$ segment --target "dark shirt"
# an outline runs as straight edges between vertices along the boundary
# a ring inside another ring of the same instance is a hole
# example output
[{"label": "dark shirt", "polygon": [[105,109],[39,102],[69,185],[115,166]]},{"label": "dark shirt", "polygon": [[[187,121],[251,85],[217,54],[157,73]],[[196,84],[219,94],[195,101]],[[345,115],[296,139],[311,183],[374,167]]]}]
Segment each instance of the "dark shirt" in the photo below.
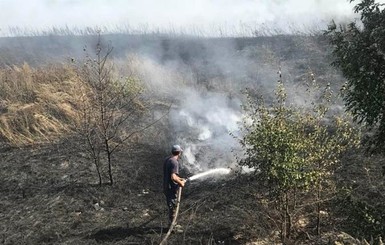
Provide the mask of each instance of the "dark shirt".
[{"label": "dark shirt", "polygon": [[163,171],[164,175],[163,180],[163,188],[165,193],[170,191],[175,192],[178,190],[178,184],[174,182],[171,178],[171,175],[174,173],[179,174],[179,169],[178,162],[175,158],[169,157],[165,159],[163,167]]}]

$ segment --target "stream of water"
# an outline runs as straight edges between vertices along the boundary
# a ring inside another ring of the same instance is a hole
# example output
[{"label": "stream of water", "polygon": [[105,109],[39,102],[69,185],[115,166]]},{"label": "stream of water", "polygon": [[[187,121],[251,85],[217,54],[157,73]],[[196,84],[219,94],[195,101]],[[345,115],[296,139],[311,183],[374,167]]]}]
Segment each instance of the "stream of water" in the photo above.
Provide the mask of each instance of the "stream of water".
[{"label": "stream of water", "polygon": [[189,178],[190,181],[195,180],[200,178],[205,177],[209,175],[224,175],[229,174],[231,170],[227,168],[215,168],[217,169],[212,169],[198,174],[194,175]]}]

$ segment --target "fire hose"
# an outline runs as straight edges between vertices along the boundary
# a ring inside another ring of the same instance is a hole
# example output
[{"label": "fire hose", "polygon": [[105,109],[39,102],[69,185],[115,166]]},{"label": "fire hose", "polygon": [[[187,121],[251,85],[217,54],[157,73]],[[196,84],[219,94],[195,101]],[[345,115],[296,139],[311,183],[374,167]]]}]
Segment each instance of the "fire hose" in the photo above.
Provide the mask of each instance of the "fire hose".
[{"label": "fire hose", "polygon": [[178,191],[176,207],[175,214],[173,218],[172,222],[167,233],[161,242],[160,245],[163,245],[167,243],[167,240],[171,233],[176,223],[177,218],[179,211],[180,201],[181,199],[182,187],[179,187]]},{"label": "fire hose", "polygon": [[[167,233],[161,242],[160,245],[162,245],[166,244],[167,240],[171,233],[173,229],[176,224],[177,217],[178,215],[181,197],[182,189],[182,187],[179,187],[177,197],[177,202],[175,212],[175,216],[174,216],[171,224]],[[219,168],[215,169],[212,169],[202,173],[197,174],[186,179],[186,182],[189,181],[204,177],[211,174],[229,174],[231,170],[227,168]]]}]

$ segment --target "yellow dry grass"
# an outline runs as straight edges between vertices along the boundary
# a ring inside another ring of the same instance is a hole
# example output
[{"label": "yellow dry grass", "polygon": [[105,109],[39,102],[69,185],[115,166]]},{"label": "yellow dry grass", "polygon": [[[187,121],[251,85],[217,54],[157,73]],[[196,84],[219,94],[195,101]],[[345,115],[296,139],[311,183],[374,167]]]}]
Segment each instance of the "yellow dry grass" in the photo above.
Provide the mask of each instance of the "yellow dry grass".
[{"label": "yellow dry grass", "polygon": [[10,144],[18,146],[43,141],[52,140],[66,133],[70,132],[79,121],[78,105],[84,91],[83,84],[77,75],[76,71],[72,68],[64,65],[58,65],[47,67],[34,69],[25,64],[23,66],[0,70],[0,138]]}]

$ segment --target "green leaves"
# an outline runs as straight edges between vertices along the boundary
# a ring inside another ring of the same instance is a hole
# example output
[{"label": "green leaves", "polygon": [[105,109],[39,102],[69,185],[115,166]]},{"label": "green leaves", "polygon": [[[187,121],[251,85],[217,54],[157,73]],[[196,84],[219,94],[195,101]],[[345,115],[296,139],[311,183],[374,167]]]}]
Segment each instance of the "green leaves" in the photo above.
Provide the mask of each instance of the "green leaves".
[{"label": "green leaves", "polygon": [[354,119],[360,123],[364,123],[371,129],[377,132],[378,137],[374,138],[376,146],[381,148],[385,139],[385,71],[385,10],[382,4],[377,3],[373,0],[363,0],[355,6],[355,12],[361,14],[362,25],[357,26],[355,22],[351,23],[346,27],[337,28],[335,25],[331,25],[325,34],[329,37],[330,42],[333,47],[333,52],[335,59],[332,65],[340,69],[347,80],[343,95],[347,110],[353,113]]},{"label": "green leaves", "polygon": [[321,93],[320,104],[315,103],[312,110],[307,110],[286,105],[286,93],[283,83],[279,81],[275,92],[276,98],[272,107],[267,107],[261,97],[255,101],[248,97],[248,103],[244,105],[245,113],[242,129],[246,134],[240,141],[247,155],[239,164],[254,168],[261,178],[278,193],[295,188],[300,188],[307,190],[312,185],[319,183],[331,173],[333,166],[338,163],[340,154],[345,150],[358,144],[358,136],[347,120],[341,117],[331,117],[327,115],[333,92],[328,85]]},{"label": "green leaves", "polygon": [[341,153],[350,148],[358,146],[359,142],[359,136],[347,118],[335,116],[328,113],[333,99],[333,94],[328,83],[322,91],[313,80],[313,85],[307,88],[307,92],[314,92],[321,95],[312,104],[313,108],[307,109],[286,105],[287,94],[283,83],[279,79],[275,93],[275,99],[272,105],[267,105],[262,98],[253,99],[248,93],[247,98],[247,103],[243,106],[245,115],[241,127],[244,134],[240,142],[245,151],[245,156],[238,164],[254,169],[254,173],[258,176],[257,180],[269,188],[269,198],[276,204],[275,208],[280,214],[280,218],[281,240],[283,241],[290,236],[295,216],[298,212],[297,207],[315,206],[318,213],[317,222],[317,232],[320,232],[321,203],[323,202],[323,194],[330,196],[334,191],[333,173],[339,165]]}]

